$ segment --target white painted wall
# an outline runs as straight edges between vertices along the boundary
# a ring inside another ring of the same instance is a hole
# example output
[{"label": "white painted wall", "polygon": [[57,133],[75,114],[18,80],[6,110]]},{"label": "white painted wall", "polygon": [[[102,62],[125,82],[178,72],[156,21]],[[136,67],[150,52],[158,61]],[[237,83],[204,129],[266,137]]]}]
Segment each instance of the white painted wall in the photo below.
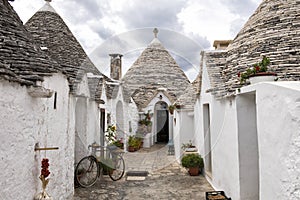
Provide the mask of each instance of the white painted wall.
[{"label": "white painted wall", "polygon": [[195,133],[194,126],[194,112],[191,110],[177,110],[176,112],[175,110],[176,125],[174,125],[174,141],[175,155],[176,159],[180,162],[181,157],[183,153],[181,147],[183,143],[187,143],[190,141],[195,145],[196,141],[194,133]]},{"label": "white painted wall", "polygon": [[300,82],[275,82],[273,83],[262,83],[242,88],[242,93],[252,91],[256,91],[257,112],[257,124],[259,151],[260,173],[260,199],[300,199],[300,183],[299,179],[300,175],[300,95]]},{"label": "white painted wall", "polygon": [[[46,77],[43,83],[44,87],[52,89],[57,92],[57,110],[54,109],[54,96],[48,99],[34,98],[28,95],[26,87],[22,87],[15,83],[11,83],[1,80],[0,85],[0,136],[2,140],[0,147],[1,162],[0,169],[1,170],[0,195],[0,199],[32,199],[35,194],[41,190],[41,182],[38,178],[40,174],[40,162],[42,158],[47,157],[50,161],[50,181],[47,189],[54,199],[71,199],[74,191],[74,169],[73,165],[74,143],[74,135],[70,135],[70,130],[74,130],[73,123],[68,122],[69,108],[69,90],[68,83],[65,77],[59,74],[50,77]],[[48,146],[48,147],[57,146],[60,150],[43,152],[34,151],[34,147],[37,142],[41,147]]]},{"label": "white painted wall", "polygon": [[238,125],[238,145],[239,167],[239,173],[240,199],[251,200],[255,200],[259,199],[259,160],[258,149],[257,124],[256,101],[256,96],[255,92],[241,94],[236,97],[236,102]]},{"label": "white painted wall", "polygon": [[[257,199],[300,199],[300,193],[299,191],[300,185],[299,179],[300,175],[300,131],[300,82],[284,82],[264,83],[243,87],[237,98],[229,98],[219,101],[215,100],[213,96],[205,92],[210,87],[206,70],[204,65],[203,74],[203,79],[200,98],[195,105],[195,126],[196,142],[200,147],[200,154],[204,156],[208,153],[204,151],[205,137],[203,131],[203,104],[210,104],[210,113],[212,156],[212,173],[206,176],[216,190],[224,190],[228,196],[238,200]],[[258,184],[259,197],[254,195],[257,185],[252,187],[250,182]],[[257,134],[257,140],[258,149],[255,154],[255,134]],[[259,160],[256,163],[255,159],[257,152]],[[245,183],[251,185],[247,188],[243,187]],[[258,166],[259,173],[257,177],[257,170],[253,169]]]},{"label": "white painted wall", "polygon": [[209,151],[205,150],[205,143],[209,141],[204,132],[203,106],[205,104],[209,104],[210,112],[210,130],[211,152],[212,166],[211,174],[205,174],[208,180],[216,190],[224,190],[228,196],[230,196],[234,199],[239,199],[239,173],[238,152],[237,121],[235,99],[228,99],[224,101],[217,101],[211,94],[206,92],[207,90],[211,88],[207,70],[204,62],[202,78],[201,94],[195,106],[195,141],[201,155],[204,159],[205,165],[206,167],[207,156],[209,155]]},{"label": "white painted wall", "polygon": [[100,144],[100,111],[99,104],[94,101],[90,100],[89,99],[87,109],[88,107],[87,118],[88,125],[87,128],[87,144],[89,145],[95,142],[98,144]]},{"label": "white painted wall", "polygon": [[134,99],[131,99],[131,103],[128,104],[128,115],[127,113],[128,119],[128,121],[129,119],[128,124],[129,126],[129,122],[130,120],[131,124],[131,133],[129,130],[129,135],[133,135],[137,132],[138,126],[139,116],[137,107],[134,101],[132,100]]}]

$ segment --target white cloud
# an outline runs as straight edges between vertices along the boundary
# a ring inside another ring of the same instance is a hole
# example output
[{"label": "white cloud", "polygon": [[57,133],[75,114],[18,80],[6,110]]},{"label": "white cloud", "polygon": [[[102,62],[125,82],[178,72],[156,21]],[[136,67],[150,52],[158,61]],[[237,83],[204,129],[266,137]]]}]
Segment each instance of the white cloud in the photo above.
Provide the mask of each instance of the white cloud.
[{"label": "white cloud", "polygon": [[[185,45],[185,43],[164,35],[162,31],[159,34],[159,38],[166,48],[176,53],[186,59],[195,66],[199,66],[199,51],[204,48],[211,48],[213,40],[220,39],[233,39],[242,26],[262,0],[217,0],[213,1],[195,0],[173,0],[170,4],[170,0],[153,0],[149,1],[131,0],[122,1],[118,0],[55,0],[50,3],[60,16],[61,16],[87,53],[91,53],[96,48],[104,45],[107,51],[102,52],[101,56],[107,56],[106,61],[100,66],[106,68],[107,64],[108,53],[121,53],[125,54],[136,49],[144,48],[152,40],[153,36],[152,31],[136,31],[136,30],[155,27],[183,34],[188,38],[192,38],[199,47]],[[39,9],[46,3],[41,0],[17,0],[11,3],[24,22],[25,22]],[[130,61],[123,61],[127,64],[132,63],[133,58],[137,54],[131,53],[129,57]],[[113,36],[119,39],[113,42],[108,39]],[[186,67],[182,67],[187,71],[191,68]],[[111,44],[107,46],[108,42],[112,42]],[[118,38],[119,34],[123,37]]]},{"label": "white cloud", "polygon": [[211,1],[206,1],[206,3],[199,1],[193,0],[189,0],[186,7],[182,9],[180,13],[177,15],[179,22],[183,25],[184,32],[189,33],[189,32],[203,36],[207,37],[211,41],[218,39],[230,39],[234,36],[230,32],[230,25],[232,21],[237,19],[237,15],[233,14],[222,4],[221,4],[219,0]]}]

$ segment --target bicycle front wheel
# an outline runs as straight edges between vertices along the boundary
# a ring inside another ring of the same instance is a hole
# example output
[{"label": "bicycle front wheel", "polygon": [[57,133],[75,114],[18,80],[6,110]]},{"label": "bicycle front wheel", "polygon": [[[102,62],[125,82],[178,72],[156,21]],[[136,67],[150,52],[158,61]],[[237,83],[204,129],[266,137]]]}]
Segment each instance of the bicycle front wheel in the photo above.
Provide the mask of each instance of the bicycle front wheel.
[{"label": "bicycle front wheel", "polygon": [[96,159],[94,156],[87,156],[80,160],[75,170],[75,177],[79,185],[83,187],[89,187],[93,185],[97,180],[100,174],[100,170]]},{"label": "bicycle front wheel", "polygon": [[123,176],[125,171],[125,163],[123,157],[119,154],[114,154],[112,159],[113,161],[113,165],[112,169],[109,173],[110,178],[114,181],[120,180]]}]

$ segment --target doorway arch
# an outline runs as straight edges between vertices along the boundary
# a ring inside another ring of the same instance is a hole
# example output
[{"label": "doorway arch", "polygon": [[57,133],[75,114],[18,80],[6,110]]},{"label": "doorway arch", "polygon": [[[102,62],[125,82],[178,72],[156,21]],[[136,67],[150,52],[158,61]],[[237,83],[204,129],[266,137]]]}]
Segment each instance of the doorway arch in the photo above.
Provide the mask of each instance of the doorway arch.
[{"label": "doorway arch", "polygon": [[116,106],[116,121],[117,133],[117,137],[118,139],[123,138],[124,138],[124,118],[123,103],[120,101],[119,100]]},{"label": "doorway arch", "polygon": [[169,118],[168,105],[167,103],[163,101],[160,101],[155,104],[155,113],[156,120],[155,118],[156,124],[155,132],[156,134],[156,140],[154,140],[158,143],[168,143],[169,139]]},{"label": "doorway arch", "polygon": [[74,147],[75,155],[75,163],[79,162],[80,159],[85,156],[87,144],[87,103],[86,98],[82,97],[78,97],[77,102],[76,100],[75,117],[75,149]]}]

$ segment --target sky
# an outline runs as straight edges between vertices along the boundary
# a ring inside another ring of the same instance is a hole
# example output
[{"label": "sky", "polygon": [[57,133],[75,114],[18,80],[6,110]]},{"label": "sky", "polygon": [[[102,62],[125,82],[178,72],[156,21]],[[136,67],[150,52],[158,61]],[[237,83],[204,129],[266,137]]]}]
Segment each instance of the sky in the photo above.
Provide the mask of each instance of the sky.
[{"label": "sky", "polygon": [[[159,28],[158,38],[175,59],[191,81],[195,79],[199,71],[200,57],[200,50],[213,49],[212,44],[214,40],[226,40],[234,38],[248,19],[254,12],[262,0],[154,0],[148,1],[142,0],[52,0],[51,5],[63,19],[94,63],[103,73],[109,74],[109,53],[119,53],[123,54],[123,75],[127,70],[152,40],[154,36],[152,31],[154,27]],[[24,23],[45,4],[45,0],[15,0],[12,5]]]}]

